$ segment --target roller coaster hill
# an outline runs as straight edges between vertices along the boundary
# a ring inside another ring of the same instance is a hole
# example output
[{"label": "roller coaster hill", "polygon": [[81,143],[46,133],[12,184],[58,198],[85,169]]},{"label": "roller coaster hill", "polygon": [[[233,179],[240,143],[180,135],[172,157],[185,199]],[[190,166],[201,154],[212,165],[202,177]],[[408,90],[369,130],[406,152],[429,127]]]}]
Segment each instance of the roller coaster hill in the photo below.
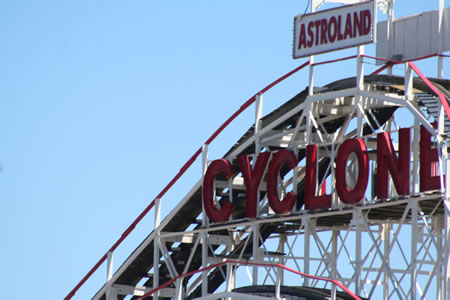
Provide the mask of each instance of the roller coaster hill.
[{"label": "roller coaster hill", "polygon": [[[450,8],[444,8],[444,0],[439,1],[439,9],[394,20],[394,7],[391,1],[332,0],[351,4],[319,10],[320,4],[312,1],[311,12],[294,18],[293,57],[303,61],[300,66],[263,88],[241,106],[198,150],[95,265],[64,299],[72,299],[89,278],[102,266],[106,267],[107,281],[91,298],[106,300],[131,299],[424,299],[450,299],[450,190],[445,187],[450,185],[449,139],[450,131],[450,80],[444,78],[444,67],[450,48]],[[225,128],[244,111],[254,108],[255,122],[222,157],[209,157],[208,148]],[[270,90],[280,88],[280,82],[303,70],[306,75],[303,90],[274,110],[264,115],[262,108],[264,95]],[[112,264],[114,252],[151,210],[155,227],[116,270]],[[160,212],[165,195],[196,161],[198,180],[163,219]],[[321,87],[314,87],[314,77],[337,62],[346,64],[355,70],[355,77],[339,78]],[[355,55],[330,61],[319,61],[317,55],[344,48],[356,49]],[[437,62],[437,76],[425,76],[415,63],[419,60],[423,63]],[[365,45],[376,42],[376,55],[365,55]],[[384,9],[388,20],[377,23],[377,6]],[[377,66],[373,72],[365,73],[368,62]]]}]

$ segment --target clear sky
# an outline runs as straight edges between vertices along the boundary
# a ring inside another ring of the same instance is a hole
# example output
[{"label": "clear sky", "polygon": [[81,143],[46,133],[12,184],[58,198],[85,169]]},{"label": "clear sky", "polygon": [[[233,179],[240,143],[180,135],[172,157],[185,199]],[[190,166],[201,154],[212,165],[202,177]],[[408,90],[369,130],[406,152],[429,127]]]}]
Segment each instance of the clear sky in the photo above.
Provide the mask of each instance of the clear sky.
[{"label": "clear sky", "polygon": [[[306,11],[306,0],[262,1],[113,1],[27,1],[0,1],[0,198],[1,202],[0,217],[0,285],[4,299],[62,299],[78,282],[211,134],[219,126],[250,97],[269,83],[305,61],[291,59],[293,16]],[[307,71],[303,71],[278,90],[265,96],[264,111],[269,112],[307,86]],[[253,122],[252,109],[225,133],[211,150],[210,159],[219,158]],[[201,170],[198,165],[163,201],[163,212],[167,213],[199,178]],[[320,67],[316,84],[321,85],[353,75],[354,63],[329,67]],[[152,214],[115,256],[116,268],[152,229]],[[396,17],[437,8],[437,1],[397,0]],[[104,283],[106,273],[103,266],[93,279],[77,295],[76,299],[89,299]],[[355,54],[355,49],[316,57],[318,61]],[[435,75],[435,60],[423,64],[430,77]],[[374,55],[373,47],[367,47],[366,53]],[[376,68],[372,64],[366,64],[368,72]]]}]

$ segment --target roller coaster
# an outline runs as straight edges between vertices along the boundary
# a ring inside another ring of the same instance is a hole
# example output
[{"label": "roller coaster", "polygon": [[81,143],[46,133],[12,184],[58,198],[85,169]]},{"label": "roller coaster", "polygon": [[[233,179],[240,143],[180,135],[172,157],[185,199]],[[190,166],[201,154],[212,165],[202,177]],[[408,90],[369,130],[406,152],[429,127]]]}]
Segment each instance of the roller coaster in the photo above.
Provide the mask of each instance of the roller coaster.
[{"label": "roller coaster", "polygon": [[[106,300],[129,299],[283,299],[450,299],[450,193],[445,187],[449,184],[450,160],[448,149],[450,129],[450,79],[426,77],[413,62],[437,57],[440,62],[449,57],[442,53],[402,60],[365,55],[361,45],[356,55],[331,61],[314,62],[313,57],[252,96],[206,141],[65,299],[70,299],[101,265],[107,265],[107,281],[92,298]],[[221,158],[208,158],[208,146],[240,113],[251,108],[255,110],[255,122]],[[268,114],[262,114],[263,95],[281,82],[303,69],[309,69],[309,82],[302,91]],[[154,229],[130,255],[114,273],[111,260],[115,250],[152,209],[155,215]],[[202,163],[198,181],[162,220],[160,211],[167,191],[200,158]],[[319,66],[338,62],[355,63],[356,76],[337,80],[321,87],[313,87],[314,69]],[[368,61],[375,61],[381,65],[375,72],[365,75],[364,63]],[[392,75],[392,66],[403,66],[403,75]]]}]

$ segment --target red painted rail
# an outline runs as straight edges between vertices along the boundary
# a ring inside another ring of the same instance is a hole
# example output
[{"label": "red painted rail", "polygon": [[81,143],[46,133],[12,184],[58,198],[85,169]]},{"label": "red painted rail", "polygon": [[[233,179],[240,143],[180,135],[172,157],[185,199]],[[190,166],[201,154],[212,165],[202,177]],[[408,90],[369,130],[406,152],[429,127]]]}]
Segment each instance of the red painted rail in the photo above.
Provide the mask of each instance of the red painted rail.
[{"label": "red painted rail", "polygon": [[437,89],[422,73],[414,63],[410,62],[408,63],[410,66],[414,71],[422,80],[438,97],[445,111],[448,118],[449,120],[450,118],[450,108],[447,100],[444,94]]},{"label": "red painted rail", "polygon": [[277,264],[257,263],[241,261],[230,260],[226,260],[220,263],[214,264],[204,268],[186,273],[178,276],[168,281],[161,285],[157,288],[150,291],[141,296],[136,300],[143,300],[164,288],[172,284],[178,280],[188,276],[215,268],[228,264],[244,265],[248,265],[266,267],[274,267],[281,268],[288,271],[301,276],[323,281],[330,282],[336,285],[352,297],[357,300],[361,300],[361,298],[352,292],[340,282],[336,280],[325,278],[320,277],[312,275],[297,271],[286,266],[281,264]]},{"label": "red painted rail", "polygon": [[403,63],[408,63],[409,65],[423,82],[437,95],[447,115],[448,119],[450,119],[450,108],[447,100],[444,94],[437,89],[430,81],[419,69],[413,62],[414,61],[425,59],[437,56],[442,57],[448,57],[447,55],[434,54],[407,60],[401,61],[386,59],[376,57],[367,55],[361,55],[364,57],[384,61],[387,63],[379,69],[372,73],[373,76],[378,74],[390,65],[402,64]]}]

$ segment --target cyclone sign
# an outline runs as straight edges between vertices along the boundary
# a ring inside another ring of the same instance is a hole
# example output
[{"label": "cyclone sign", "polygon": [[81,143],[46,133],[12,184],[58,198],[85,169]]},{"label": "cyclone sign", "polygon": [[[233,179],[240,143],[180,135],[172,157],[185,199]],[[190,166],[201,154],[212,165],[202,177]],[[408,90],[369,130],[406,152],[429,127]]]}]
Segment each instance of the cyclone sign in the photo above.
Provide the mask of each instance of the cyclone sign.
[{"label": "cyclone sign", "polygon": [[375,32],[376,24],[374,1],[369,1],[358,4],[345,6],[335,9],[326,10],[311,14],[299,15],[294,18],[294,31],[293,58],[299,58],[307,56],[360,45],[371,43],[375,41]]},{"label": "cyclone sign", "polygon": [[[241,171],[246,191],[246,216],[250,218],[257,218],[257,199],[258,189],[265,176],[267,180],[267,194],[269,206],[276,214],[285,214],[291,212],[297,199],[295,191],[289,192],[281,199],[279,194],[278,183],[281,168],[295,169],[299,162],[293,152],[287,149],[283,149],[273,153],[261,152],[251,167],[249,156],[241,155],[237,157],[238,171],[234,168],[232,163],[224,159],[215,160],[208,167],[203,180],[203,204],[205,212],[212,222],[225,222],[229,219],[234,209],[234,204],[228,201],[223,201],[219,208],[216,204],[214,193],[214,181],[219,177],[228,181]],[[384,132],[377,134],[376,180],[375,193],[378,199],[388,199],[388,180],[390,175],[398,195],[405,196],[410,194],[410,167],[411,161],[410,142],[410,128],[401,128],[399,132],[399,144],[398,151],[395,150],[389,132]],[[354,138],[343,141],[339,148],[335,158],[336,166],[334,172],[336,193],[343,203],[354,205],[358,204],[364,197],[368,185],[369,173],[369,153],[363,138]],[[318,147],[314,144],[306,146],[306,162],[305,187],[303,192],[304,208],[308,210],[325,209],[332,208],[331,194],[316,195],[317,185],[317,164],[318,160],[317,153]],[[437,149],[432,147],[431,135],[425,128],[421,126],[420,137],[420,191],[424,192],[440,188],[440,176],[432,174],[432,167],[438,160]],[[355,155],[358,162],[358,173],[355,187],[349,187],[346,180],[347,166],[351,154]]]}]

